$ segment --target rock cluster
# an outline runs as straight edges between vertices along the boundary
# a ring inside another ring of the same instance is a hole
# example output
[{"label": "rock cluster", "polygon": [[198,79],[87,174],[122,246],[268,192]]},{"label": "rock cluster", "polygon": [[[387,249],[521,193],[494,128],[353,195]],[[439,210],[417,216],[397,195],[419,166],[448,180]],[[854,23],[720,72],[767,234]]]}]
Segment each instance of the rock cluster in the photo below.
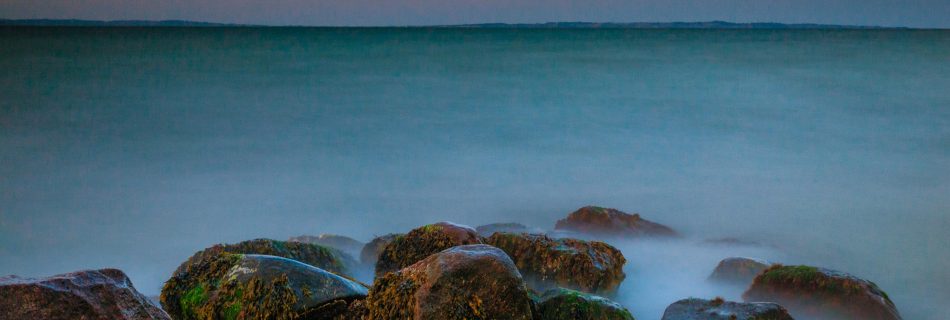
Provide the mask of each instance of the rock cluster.
[{"label": "rock cluster", "polygon": [[473,228],[448,222],[439,222],[414,229],[405,235],[395,237],[383,250],[379,256],[375,268],[376,277],[380,277],[388,272],[393,272],[413,264],[433,254],[455,246],[481,243],[481,239]]}]

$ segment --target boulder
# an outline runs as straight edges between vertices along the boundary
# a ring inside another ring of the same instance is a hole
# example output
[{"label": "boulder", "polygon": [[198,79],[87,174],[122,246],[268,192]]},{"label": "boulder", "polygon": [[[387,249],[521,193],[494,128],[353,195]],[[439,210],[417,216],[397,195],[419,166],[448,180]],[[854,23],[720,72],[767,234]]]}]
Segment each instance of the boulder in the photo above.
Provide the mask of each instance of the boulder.
[{"label": "boulder", "polygon": [[740,257],[732,257],[721,260],[708,279],[711,281],[729,284],[739,285],[744,287],[749,285],[757,275],[768,268],[772,264],[764,260],[752,258]]},{"label": "boulder", "polygon": [[384,248],[377,261],[375,268],[375,276],[379,277],[388,272],[393,272],[413,264],[433,254],[455,246],[481,243],[480,237],[473,228],[448,222],[440,222],[423,226],[415,229],[403,236],[398,236]]},{"label": "boulder", "polygon": [[315,244],[337,249],[346,253],[353,257],[359,256],[361,251],[365,244],[352,238],[346,236],[329,234],[322,234],[318,236],[305,235],[294,237],[292,237],[287,241],[292,242],[298,242]]},{"label": "boulder", "polygon": [[296,260],[340,275],[351,276],[351,270],[359,264],[350,256],[337,249],[315,244],[296,242],[289,242],[266,239],[255,239],[233,244],[218,244],[200,251],[195,254],[179,266],[175,273],[182,273],[190,266],[199,262],[206,257],[216,257],[222,253],[270,255]]},{"label": "boulder", "polygon": [[495,223],[493,224],[489,224],[476,227],[476,230],[478,234],[484,237],[488,237],[497,232],[516,233],[537,233],[541,230],[534,230],[522,224],[518,223]]},{"label": "boulder", "polygon": [[870,320],[887,319],[902,319],[895,306],[884,291],[872,282],[838,271],[808,266],[791,266],[773,265],[758,275],[743,295],[745,301],[769,301],[776,302],[786,307],[795,317],[814,319],[862,319]]},{"label": "boulder", "polygon": [[633,320],[634,318],[628,310],[619,304],[603,297],[587,294],[578,291],[561,288],[546,291],[539,299],[537,309],[538,314],[536,319],[543,320]]},{"label": "boulder", "polygon": [[370,319],[532,319],[531,302],[525,285],[515,265],[504,252],[491,246],[478,244],[457,246],[432,255],[403,269],[385,274],[377,279],[366,300]]},{"label": "boulder", "polygon": [[150,302],[148,298],[136,291],[128,277],[122,271],[115,269],[102,269],[81,271],[42,278],[24,278],[12,275],[0,278],[0,319],[170,319],[166,313]]},{"label": "boulder", "polygon": [[692,298],[677,301],[666,308],[661,320],[793,320],[786,309],[777,304],[768,302],[750,303],[744,303],[725,301],[721,298],[710,300]]},{"label": "boulder", "polygon": [[390,243],[398,237],[403,236],[405,234],[393,233],[376,237],[366,244],[361,250],[360,257],[361,262],[366,265],[375,266],[379,256],[388,244]]},{"label": "boulder", "polygon": [[179,272],[166,282],[162,290],[161,301],[166,311],[176,319],[303,319],[318,318],[333,319],[333,312],[341,313],[346,311],[330,307],[366,298],[368,287],[319,268],[293,260],[269,255],[235,254],[225,252],[213,257],[207,257]]},{"label": "boulder", "polygon": [[495,233],[484,242],[501,249],[511,257],[528,284],[534,291],[541,292],[552,288],[561,287],[583,291],[583,292],[609,294],[613,293],[625,278],[623,267],[626,261],[622,253],[614,247],[602,242],[564,238],[560,239],[553,239],[545,235],[504,233]]},{"label": "boulder", "polygon": [[639,214],[630,214],[614,209],[591,206],[587,206],[577,210],[564,219],[558,220],[554,229],[559,230],[573,231],[603,237],[633,238],[638,237],[674,237],[678,234],[670,228],[666,226],[643,219]]}]

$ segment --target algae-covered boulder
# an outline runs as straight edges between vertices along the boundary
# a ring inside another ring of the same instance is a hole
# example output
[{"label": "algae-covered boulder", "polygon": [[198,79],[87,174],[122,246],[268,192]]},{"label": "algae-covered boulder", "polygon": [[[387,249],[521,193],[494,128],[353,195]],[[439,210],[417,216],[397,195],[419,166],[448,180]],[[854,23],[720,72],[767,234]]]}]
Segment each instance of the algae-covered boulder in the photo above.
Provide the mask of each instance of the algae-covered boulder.
[{"label": "algae-covered boulder", "polygon": [[790,266],[774,265],[758,275],[743,296],[745,301],[769,301],[776,302],[786,307],[796,317],[812,319],[864,319],[868,320],[889,319],[901,319],[896,307],[884,291],[874,283],[843,272],[808,266]]},{"label": "algae-covered boulder", "polygon": [[366,244],[362,249],[360,255],[360,261],[364,264],[372,266],[375,266],[379,256],[382,253],[386,246],[398,237],[403,236],[405,234],[393,233],[376,237]]},{"label": "algae-covered boulder", "polygon": [[292,242],[298,242],[314,244],[325,246],[337,249],[346,253],[353,257],[358,257],[364,245],[362,242],[346,236],[330,234],[320,234],[319,236],[301,235],[303,236],[292,237],[287,241]]},{"label": "algae-covered boulder", "polygon": [[515,265],[503,251],[487,245],[462,245],[431,255],[423,260],[396,272],[387,273],[377,279],[366,301],[370,319],[532,319],[531,302],[525,285]]},{"label": "algae-covered boulder", "polygon": [[534,230],[522,224],[518,223],[494,223],[475,227],[478,234],[484,237],[488,237],[497,232],[514,233],[537,233],[541,230]]},{"label": "algae-covered boulder", "polygon": [[764,260],[752,258],[740,257],[732,257],[721,260],[710,276],[708,278],[710,281],[736,285],[740,285],[744,287],[749,285],[756,276],[768,268],[772,264]]},{"label": "algae-covered boulder", "polygon": [[176,273],[182,272],[189,266],[198,262],[207,257],[215,257],[225,252],[231,253],[269,255],[292,259],[341,275],[352,276],[351,270],[359,264],[350,256],[337,249],[315,244],[296,242],[289,242],[266,239],[256,239],[233,244],[219,244],[205,249],[196,253],[177,268]]},{"label": "algae-covered boulder", "polygon": [[122,271],[115,269],[101,269],[99,270],[87,270],[41,278],[25,278],[14,276],[0,277],[0,319],[170,319],[166,313],[150,302],[148,298],[136,291],[128,277]]},{"label": "algae-covered boulder", "polygon": [[633,320],[634,318],[628,310],[619,304],[603,297],[588,294],[573,290],[562,288],[558,288],[547,291],[540,297],[537,308],[538,315],[536,318],[542,320]]},{"label": "algae-covered boulder", "polygon": [[324,270],[293,260],[269,255],[235,254],[225,252],[213,257],[208,256],[176,273],[164,285],[161,296],[162,307],[175,319],[302,319],[322,317],[332,319],[330,312],[345,312],[325,306],[342,303],[346,304],[364,298],[368,292],[365,286]]},{"label": "algae-covered boulder", "polygon": [[677,236],[676,232],[666,226],[643,219],[639,214],[628,214],[618,210],[593,206],[587,206],[577,210],[564,219],[558,220],[554,229],[579,232],[597,236],[626,238],[637,237],[668,237]]},{"label": "algae-covered boulder", "polygon": [[725,301],[720,298],[709,300],[692,298],[677,301],[666,308],[661,320],[793,320],[786,309],[777,304],[768,302],[750,303],[744,303]]},{"label": "algae-covered boulder", "polygon": [[455,246],[481,243],[480,237],[473,228],[448,222],[440,222],[423,226],[415,229],[403,236],[398,236],[386,246],[380,255],[375,267],[375,273],[378,278],[388,272],[393,272],[413,264],[433,254]]},{"label": "algae-covered boulder", "polygon": [[556,240],[544,235],[504,233],[496,233],[485,240],[485,243],[499,248],[509,255],[516,264],[529,286],[534,290],[541,292],[554,287],[563,287],[591,293],[613,293],[625,277],[623,266],[626,262],[622,253],[614,247],[602,242],[564,238]]}]

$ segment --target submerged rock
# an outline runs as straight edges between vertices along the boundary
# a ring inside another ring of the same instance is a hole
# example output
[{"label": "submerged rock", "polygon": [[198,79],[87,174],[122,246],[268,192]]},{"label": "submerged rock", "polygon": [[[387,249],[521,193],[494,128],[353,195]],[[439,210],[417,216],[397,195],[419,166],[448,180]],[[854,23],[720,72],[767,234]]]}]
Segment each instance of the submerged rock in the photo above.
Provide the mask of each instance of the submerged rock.
[{"label": "submerged rock", "polygon": [[537,233],[541,230],[534,230],[522,224],[518,223],[495,223],[475,227],[478,234],[484,237],[488,237],[497,232],[514,233]]},{"label": "submerged rock", "polygon": [[578,291],[561,288],[548,290],[540,297],[537,308],[538,315],[536,318],[540,320],[633,320],[634,318],[628,310],[619,304],[603,297],[587,294]]},{"label": "submerged rock", "polygon": [[615,248],[603,242],[572,239],[553,239],[544,235],[504,233],[496,233],[485,240],[486,244],[498,247],[512,258],[528,284],[532,289],[541,292],[551,288],[562,287],[593,293],[613,293],[625,278],[623,267],[626,261],[622,253]]},{"label": "submerged rock", "polygon": [[564,219],[558,220],[554,229],[572,231],[601,236],[626,238],[637,237],[670,237],[677,236],[676,232],[666,226],[643,219],[639,214],[630,215],[616,209],[588,206],[577,210]]},{"label": "submerged rock", "polygon": [[740,257],[732,257],[721,260],[708,279],[712,281],[744,286],[748,286],[757,275],[768,268],[772,264],[764,260],[752,258]]},{"label": "submerged rock", "polygon": [[177,268],[176,273],[184,272],[188,267],[199,262],[206,257],[216,258],[222,253],[255,254],[276,256],[295,260],[341,275],[352,276],[351,270],[358,264],[353,258],[339,250],[321,245],[297,242],[289,242],[266,239],[256,239],[233,244],[218,244],[200,251],[196,253]]},{"label": "submerged rock", "polygon": [[366,301],[370,319],[532,319],[531,302],[525,285],[515,265],[503,251],[487,245],[462,245],[429,256],[423,260],[396,272],[386,273],[375,282]]},{"label": "submerged rock", "polygon": [[720,298],[709,300],[691,298],[677,301],[666,308],[661,320],[793,320],[786,309],[777,304],[768,302],[752,303],[742,303],[725,301]]},{"label": "submerged rock", "polygon": [[323,317],[330,319],[346,311],[327,307],[329,305],[348,304],[353,301],[365,298],[369,290],[365,286],[319,268],[286,258],[264,255],[221,253],[213,257],[207,257],[179,272],[166,282],[162,290],[161,299],[163,307],[176,319],[302,319]]},{"label": "submerged rock", "polygon": [[404,236],[398,236],[386,246],[380,255],[375,267],[375,273],[378,278],[388,272],[393,272],[413,264],[433,254],[455,246],[481,243],[480,237],[473,228],[448,222],[439,222],[414,229]]},{"label": "submerged rock", "polygon": [[292,237],[287,241],[292,242],[298,242],[314,244],[325,246],[337,249],[355,257],[359,256],[364,245],[365,244],[347,236],[328,234],[322,234],[318,236],[301,235],[303,236]]},{"label": "submerged rock", "polygon": [[102,269],[81,271],[42,278],[23,278],[16,276],[0,277],[0,319],[170,319],[166,313],[150,302],[148,298],[136,291],[128,277],[122,271],[115,269]]},{"label": "submerged rock", "polygon": [[403,236],[405,234],[392,233],[386,235],[380,236],[373,239],[362,248],[360,255],[361,262],[366,265],[375,266],[379,256],[382,253],[386,246],[398,237]]},{"label": "submerged rock", "polygon": [[901,319],[896,307],[884,291],[872,282],[838,271],[808,266],[790,266],[774,265],[757,276],[750,287],[743,295],[745,301],[772,301],[782,304],[795,316],[812,319],[865,319],[869,320],[888,319]]}]

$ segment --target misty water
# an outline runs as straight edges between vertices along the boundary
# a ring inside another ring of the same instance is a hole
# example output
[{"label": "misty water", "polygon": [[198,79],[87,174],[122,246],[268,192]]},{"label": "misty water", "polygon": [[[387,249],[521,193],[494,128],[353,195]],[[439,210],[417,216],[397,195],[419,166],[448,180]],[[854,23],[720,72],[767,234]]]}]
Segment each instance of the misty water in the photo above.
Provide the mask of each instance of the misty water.
[{"label": "misty water", "polygon": [[[22,28],[0,30],[0,275],[42,276],[88,268],[117,267],[127,272],[140,292],[155,296],[177,265],[196,251],[214,244],[263,237],[283,240],[301,234],[338,233],[362,240],[443,220],[472,225],[512,221],[548,229],[571,211],[588,204],[618,208],[670,226],[686,236],[681,240],[614,243],[625,252],[627,279],[616,298],[640,320],[658,319],[668,304],[685,297],[740,299],[741,289],[716,287],[703,281],[722,257],[751,256],[789,264],[808,264],[841,270],[872,280],[886,290],[906,319],[943,319],[950,296],[950,68],[950,32],[910,30],[475,30],[453,29],[173,29]],[[710,245],[703,240],[732,236],[758,245]]]}]

